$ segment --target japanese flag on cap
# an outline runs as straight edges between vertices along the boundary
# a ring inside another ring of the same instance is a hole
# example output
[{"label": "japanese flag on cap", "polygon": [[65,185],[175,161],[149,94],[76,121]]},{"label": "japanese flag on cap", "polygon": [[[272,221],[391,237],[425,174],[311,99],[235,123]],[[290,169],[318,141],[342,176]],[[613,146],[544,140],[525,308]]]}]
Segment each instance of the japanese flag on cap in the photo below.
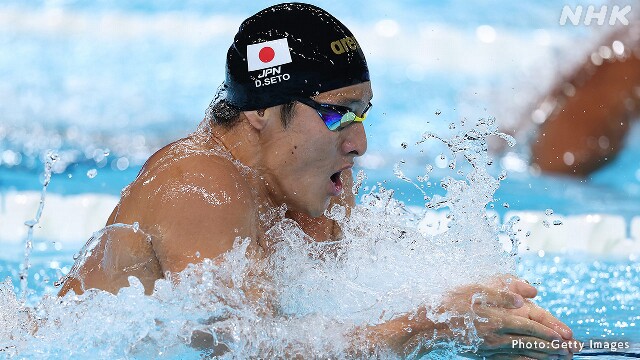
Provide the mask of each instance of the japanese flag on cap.
[{"label": "japanese flag on cap", "polygon": [[286,38],[285,38],[264,42],[247,46],[247,55],[248,71],[254,71],[286,64],[292,62],[291,56],[287,40]]},{"label": "japanese flag on cap", "polygon": [[[229,104],[242,111],[257,110],[288,103],[298,97],[311,97],[320,93],[365,82],[370,80],[366,59],[362,50],[353,35],[346,26],[333,16],[317,6],[296,2],[275,5],[261,11],[243,21],[227,53],[225,80],[218,99],[223,99]],[[332,49],[331,43],[339,43],[345,48],[337,52]]]}]

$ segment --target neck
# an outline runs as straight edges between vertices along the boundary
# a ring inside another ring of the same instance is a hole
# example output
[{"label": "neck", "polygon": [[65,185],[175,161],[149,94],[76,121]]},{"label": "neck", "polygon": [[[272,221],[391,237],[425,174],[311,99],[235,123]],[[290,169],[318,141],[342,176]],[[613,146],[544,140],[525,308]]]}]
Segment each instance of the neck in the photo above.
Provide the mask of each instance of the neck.
[{"label": "neck", "polygon": [[209,125],[208,138],[209,146],[220,146],[230,153],[231,157],[252,170],[250,174],[246,176],[246,180],[251,183],[256,195],[258,196],[258,206],[261,211],[267,211],[277,205],[272,198],[270,189],[266,182],[262,153],[262,149],[258,132],[255,128],[251,126],[241,114],[241,120],[231,128],[213,124]]},{"label": "neck", "polygon": [[210,141],[221,146],[229,152],[233,158],[251,169],[258,170],[261,168],[261,155],[258,136],[256,129],[252,127],[244,120],[241,114],[241,120],[231,128],[213,124],[210,127]]}]

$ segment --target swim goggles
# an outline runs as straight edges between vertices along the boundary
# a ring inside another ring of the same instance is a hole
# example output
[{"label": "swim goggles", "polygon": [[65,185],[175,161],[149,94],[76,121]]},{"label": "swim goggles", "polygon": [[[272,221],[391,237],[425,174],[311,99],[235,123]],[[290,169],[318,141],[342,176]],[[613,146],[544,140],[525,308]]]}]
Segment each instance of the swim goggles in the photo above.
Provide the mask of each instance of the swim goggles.
[{"label": "swim goggles", "polygon": [[338,131],[348,126],[354,122],[361,122],[365,120],[368,111],[372,105],[370,101],[360,116],[358,116],[349,108],[344,106],[329,104],[319,103],[310,98],[300,97],[302,98],[296,98],[295,100],[312,108],[317,111],[318,114],[330,131]]}]

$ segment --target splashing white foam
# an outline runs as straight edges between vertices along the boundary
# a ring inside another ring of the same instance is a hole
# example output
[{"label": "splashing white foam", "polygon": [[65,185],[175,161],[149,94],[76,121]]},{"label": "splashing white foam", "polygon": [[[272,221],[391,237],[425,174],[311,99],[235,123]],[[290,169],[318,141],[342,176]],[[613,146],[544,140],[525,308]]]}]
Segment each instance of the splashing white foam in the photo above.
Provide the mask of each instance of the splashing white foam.
[{"label": "splashing white foam", "polygon": [[[471,309],[463,314],[436,311],[444,296],[458,286],[486,281],[496,275],[515,272],[515,253],[504,253],[498,240],[499,229],[485,210],[500,182],[487,173],[486,136],[496,135],[494,122],[482,120],[473,128],[444,141],[453,152],[452,157],[462,156],[472,166],[464,179],[449,177],[442,180],[445,196],[435,195],[427,205],[431,208],[449,207],[451,220],[448,231],[434,236],[421,233],[417,227],[421,214],[414,214],[393,198],[393,191],[381,187],[362,196],[361,202],[347,218],[345,208],[334,206],[326,215],[340,223],[344,238],[334,242],[315,242],[292,220],[278,221],[266,235],[275,240],[271,255],[258,259],[250,249],[250,239],[238,239],[232,250],[213,260],[190,266],[176,277],[181,281],[157,280],[153,295],[145,296],[142,284],[135,278],[128,279],[131,285],[115,295],[92,289],[80,296],[46,297],[34,308],[20,307],[9,282],[0,285],[0,350],[9,355],[34,356],[41,358],[73,357],[126,358],[199,358],[204,354],[214,354],[224,358],[279,357],[347,357],[356,352],[369,353],[369,346],[357,329],[383,323],[404,314],[414,313],[421,306],[429,309],[422,315],[437,323],[449,323],[452,317],[460,316],[465,320],[449,327],[459,336],[442,346],[452,353],[472,350],[481,341],[475,332],[473,320],[477,318]],[[377,349],[376,357],[393,357],[388,349]],[[430,133],[423,138],[438,138]],[[406,177],[398,167],[396,173]],[[422,344],[433,340],[427,337]]]}]

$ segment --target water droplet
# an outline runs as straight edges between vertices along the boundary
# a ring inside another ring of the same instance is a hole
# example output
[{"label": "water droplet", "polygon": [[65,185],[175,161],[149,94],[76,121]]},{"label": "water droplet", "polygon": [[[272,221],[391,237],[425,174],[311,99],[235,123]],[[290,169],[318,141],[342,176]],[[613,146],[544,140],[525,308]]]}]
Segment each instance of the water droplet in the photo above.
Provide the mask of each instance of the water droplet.
[{"label": "water droplet", "polygon": [[408,145],[406,142],[402,142],[401,145],[402,148],[405,149],[409,146]]},{"label": "water droplet", "polygon": [[[365,179],[367,178],[365,173],[363,170],[359,170],[356,176],[356,178],[352,187],[352,191],[354,195],[357,195]],[[367,188],[365,187],[364,191],[367,191]]]},{"label": "water droplet", "polygon": [[136,232],[138,231],[140,227],[139,228],[139,224],[138,222],[134,222],[132,227],[135,233]]},{"label": "water droplet", "polygon": [[552,213],[554,213],[552,209],[546,209],[545,211],[545,215],[550,216],[554,214]]},{"label": "water droplet", "polygon": [[509,208],[510,207],[509,203],[506,202],[501,205],[505,208]]},{"label": "water droplet", "polygon": [[545,220],[544,219],[542,223],[544,227],[549,228],[550,226],[550,225],[549,221]]},{"label": "water droplet", "polygon": [[525,235],[526,237],[530,237],[531,235],[531,231],[527,231]]},{"label": "water droplet", "polygon": [[441,109],[440,111],[439,109],[435,111],[435,115],[439,116],[440,114],[441,116],[442,111],[441,113]]},{"label": "water droplet", "polygon": [[563,224],[561,220],[554,220],[553,223],[553,225],[557,225],[555,226],[561,225]]},{"label": "water droplet", "polygon": [[449,125],[449,129],[454,130],[452,129],[456,129],[456,124],[454,123],[450,123]]},{"label": "water droplet", "polygon": [[88,170],[86,176],[87,174],[87,177],[91,179],[95,178],[97,174],[97,170],[95,168],[93,169]]}]

